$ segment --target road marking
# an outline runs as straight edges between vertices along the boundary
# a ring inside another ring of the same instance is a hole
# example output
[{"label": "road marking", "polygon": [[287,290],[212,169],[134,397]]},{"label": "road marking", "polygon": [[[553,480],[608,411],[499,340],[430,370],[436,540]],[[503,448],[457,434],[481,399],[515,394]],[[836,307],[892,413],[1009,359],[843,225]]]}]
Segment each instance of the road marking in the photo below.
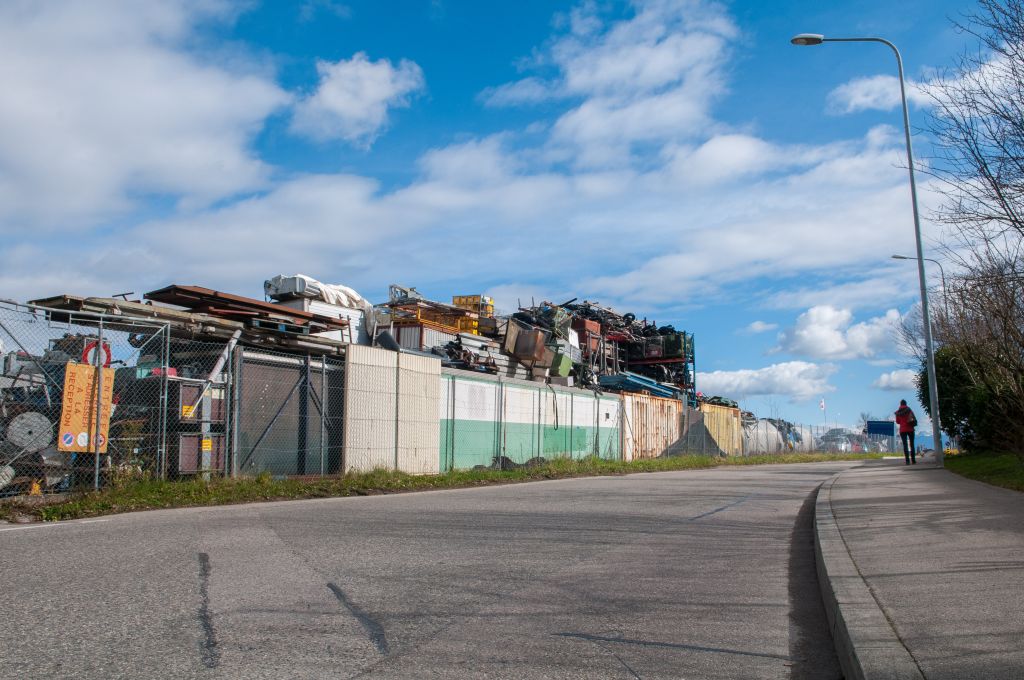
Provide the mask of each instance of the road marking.
[{"label": "road marking", "polygon": [[93,519],[89,520],[81,520],[69,522],[44,522],[36,523],[20,526],[5,528],[0,528],[0,532],[4,532],[55,527],[62,527],[80,524],[100,523],[110,521],[106,519]]},{"label": "road marking", "polygon": [[44,528],[60,525],[48,523],[41,523],[39,524],[33,524],[22,526],[6,528],[0,528],[0,532],[4,532],[33,529]]}]

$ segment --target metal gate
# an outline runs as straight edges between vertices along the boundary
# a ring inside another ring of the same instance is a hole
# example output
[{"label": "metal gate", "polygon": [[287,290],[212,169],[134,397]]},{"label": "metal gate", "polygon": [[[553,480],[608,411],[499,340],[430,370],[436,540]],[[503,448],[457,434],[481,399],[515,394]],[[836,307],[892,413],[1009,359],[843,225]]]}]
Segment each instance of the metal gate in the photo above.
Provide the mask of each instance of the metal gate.
[{"label": "metal gate", "polygon": [[250,475],[264,472],[279,476],[339,474],[342,469],[342,431],[344,396],[344,364],[341,360],[238,348],[234,360],[232,457],[235,474]]}]

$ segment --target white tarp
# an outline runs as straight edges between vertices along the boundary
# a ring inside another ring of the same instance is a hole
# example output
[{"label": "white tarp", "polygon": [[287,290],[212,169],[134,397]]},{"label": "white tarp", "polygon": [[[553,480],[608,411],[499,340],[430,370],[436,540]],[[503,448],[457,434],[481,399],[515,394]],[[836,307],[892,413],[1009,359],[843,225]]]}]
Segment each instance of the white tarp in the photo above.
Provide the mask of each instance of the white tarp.
[{"label": "white tarp", "polygon": [[[376,322],[373,305],[353,289],[339,284],[326,284],[303,274],[289,275],[278,275],[264,282],[265,294],[285,306],[298,308],[331,317],[349,319],[352,343],[371,345],[375,336]],[[343,336],[337,331],[331,331],[323,335],[341,340]]]},{"label": "white tarp", "polygon": [[339,284],[327,284],[302,274],[288,275],[278,275],[264,282],[265,293],[270,297],[291,296],[318,299],[337,306],[363,310],[369,312],[371,303],[350,287]]}]

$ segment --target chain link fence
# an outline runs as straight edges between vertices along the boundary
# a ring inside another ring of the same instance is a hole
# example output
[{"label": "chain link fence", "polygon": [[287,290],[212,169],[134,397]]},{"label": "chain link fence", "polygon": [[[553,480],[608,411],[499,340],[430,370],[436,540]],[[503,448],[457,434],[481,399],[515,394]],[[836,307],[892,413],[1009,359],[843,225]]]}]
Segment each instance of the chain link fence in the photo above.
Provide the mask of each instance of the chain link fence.
[{"label": "chain link fence", "polygon": [[700,410],[688,410],[683,435],[672,447],[670,453],[725,456],[769,455],[795,453],[885,453],[898,452],[900,445],[898,437],[865,433],[861,431],[836,426],[799,424],[779,419],[744,419],[739,410],[720,407],[704,407]]},{"label": "chain link fence", "polygon": [[166,326],[84,313],[52,312],[0,301],[0,473],[0,495],[49,492],[98,487],[122,476],[159,475],[165,447],[166,366],[169,335]]},{"label": "chain link fence", "polygon": [[756,455],[798,453],[888,453],[897,451],[899,440],[896,436],[870,435],[854,429],[833,426],[796,424],[775,419],[763,419],[744,424],[743,455]]},{"label": "chain link fence", "polygon": [[174,336],[170,325],[109,315],[46,309],[0,301],[0,496],[54,493],[97,488],[130,480],[267,473],[277,476],[327,475],[341,473],[344,360],[244,348],[231,341],[212,342]]}]

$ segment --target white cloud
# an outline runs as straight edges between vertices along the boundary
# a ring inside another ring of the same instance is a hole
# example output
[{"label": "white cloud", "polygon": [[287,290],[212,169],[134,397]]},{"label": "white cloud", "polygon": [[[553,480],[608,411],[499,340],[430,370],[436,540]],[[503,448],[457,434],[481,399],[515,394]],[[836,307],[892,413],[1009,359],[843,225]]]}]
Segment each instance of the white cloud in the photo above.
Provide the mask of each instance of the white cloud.
[{"label": "white cloud", "polygon": [[818,359],[839,359],[872,358],[879,354],[897,349],[895,331],[901,318],[897,310],[891,309],[883,316],[873,318],[865,322],[853,324],[853,313],[848,309],[841,309],[826,304],[811,308],[799,316],[794,326],[780,333],[780,343],[777,350]]},{"label": "white cloud", "polygon": [[334,62],[317,61],[319,83],[316,91],[296,105],[291,126],[292,131],[322,141],[341,139],[363,148],[368,148],[388,122],[388,109],[409,106],[410,96],[424,88],[424,79],[420,67],[412,61],[402,59],[396,67],[387,58],[372,62],[364,52],[358,52],[351,59]]},{"label": "white cloud", "polygon": [[[855,78],[835,88],[828,94],[827,111],[835,115],[849,114],[869,110],[892,110],[901,106],[901,101],[898,77],[890,75],[877,75]],[[929,106],[933,103],[927,92],[929,84],[907,80],[906,85],[906,94],[908,102],[920,106]]]},{"label": "white cloud", "polygon": [[725,91],[725,75],[729,42],[739,31],[720,6],[695,0],[676,2],[636,2],[634,17],[609,23],[596,4],[587,3],[571,11],[567,24],[570,31],[554,40],[534,62],[556,68],[557,76],[546,80],[533,76],[483,91],[481,98],[490,106],[506,106],[567,97],[580,98],[584,101],[561,116],[555,125],[551,143],[557,153],[568,154],[575,163],[585,166],[609,166],[627,159],[635,143],[668,138],[691,137],[710,126],[709,106]]},{"label": "white cloud", "polygon": [[787,167],[806,165],[800,154],[794,153],[795,149],[782,149],[759,138],[743,134],[728,133],[714,136],[696,148],[680,147],[670,152],[670,166],[674,176],[687,185],[708,185],[726,181],[736,181],[752,175]]},{"label": "white cloud", "polygon": [[917,372],[909,369],[898,369],[881,375],[873,382],[872,386],[876,388],[888,391],[910,391],[916,393],[917,385]]},{"label": "white cloud", "polygon": [[696,376],[697,389],[707,395],[715,395],[738,399],[755,396],[777,395],[790,397],[793,402],[811,400],[836,389],[828,383],[828,378],[836,371],[836,367],[830,364],[818,364],[800,361],[793,361],[775,364],[759,369],[746,369],[731,371],[698,372]]},{"label": "white cloud", "polygon": [[496,184],[509,181],[522,164],[502,149],[502,136],[492,137],[430,150],[421,157],[419,163],[427,180],[450,183],[462,186],[477,186],[481,184]]},{"label": "white cloud", "polygon": [[633,183],[630,202],[616,216],[620,225],[630,225],[630,242],[648,257],[625,270],[621,265],[609,273],[586,280],[589,289],[634,300],[661,301],[678,296],[706,296],[738,283],[761,277],[782,279],[819,272],[831,276],[839,269],[851,281],[869,277],[863,263],[878,259],[879,248],[911,247],[913,230],[893,230],[894,216],[906,214],[909,224],[910,206],[906,196],[905,174],[899,168],[900,150],[886,130],[872,130],[861,145],[850,143],[803,151],[802,167],[783,173],[761,174],[741,183],[722,182],[710,188],[702,182],[686,182],[666,166],[642,175]]},{"label": "white cloud", "polygon": [[778,328],[778,324],[764,322],[759,320],[755,320],[746,327],[745,331],[749,333],[756,334],[767,332]]},{"label": "white cloud", "polygon": [[493,107],[501,107],[540,102],[551,98],[555,95],[553,85],[535,77],[528,77],[521,80],[495,87],[486,89],[480,93],[479,98],[485,105]]},{"label": "white cloud", "polygon": [[[914,285],[915,269],[906,266],[868,267],[860,265],[845,271],[831,271],[820,281],[801,283],[770,295],[765,304],[770,307],[784,309],[806,308],[829,304],[837,307],[852,309],[868,307],[876,309],[880,301],[889,304],[905,303],[918,299],[919,294]],[[840,277],[851,280],[839,281]]]},{"label": "white cloud", "polygon": [[270,169],[247,148],[269,114],[288,103],[290,97],[238,52],[230,59],[212,59],[189,41],[200,27],[232,19],[229,3],[140,0],[129,7],[112,0],[89,2],[9,2],[0,4],[0,70],[3,74],[4,94],[0,104],[0,233],[12,226],[75,229],[126,214],[145,197],[158,195],[195,207],[267,185]]}]

